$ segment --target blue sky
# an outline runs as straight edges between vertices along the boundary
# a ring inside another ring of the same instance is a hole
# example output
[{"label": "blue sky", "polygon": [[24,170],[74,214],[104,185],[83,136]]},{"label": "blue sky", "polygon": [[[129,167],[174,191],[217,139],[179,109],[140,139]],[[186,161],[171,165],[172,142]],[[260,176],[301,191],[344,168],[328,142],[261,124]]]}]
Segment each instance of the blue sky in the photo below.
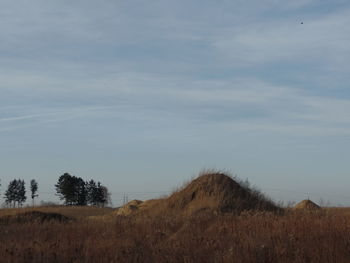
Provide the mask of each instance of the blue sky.
[{"label": "blue sky", "polygon": [[350,205],[349,185],[350,125],[350,26],[350,4],[346,1],[297,0],[293,1],[268,0],[264,1],[152,1],[137,0],[127,1],[59,1],[29,0],[7,1],[0,0],[0,174],[3,191],[12,178],[37,179],[39,183],[40,199],[55,200],[53,187],[61,173],[68,172],[86,179],[95,178],[109,187],[115,205],[122,201],[122,193],[129,192],[129,199],[154,197],[169,191],[202,170],[211,168],[228,171],[250,181],[264,192],[276,200],[300,200],[309,197],[317,201],[321,198],[334,204]]}]

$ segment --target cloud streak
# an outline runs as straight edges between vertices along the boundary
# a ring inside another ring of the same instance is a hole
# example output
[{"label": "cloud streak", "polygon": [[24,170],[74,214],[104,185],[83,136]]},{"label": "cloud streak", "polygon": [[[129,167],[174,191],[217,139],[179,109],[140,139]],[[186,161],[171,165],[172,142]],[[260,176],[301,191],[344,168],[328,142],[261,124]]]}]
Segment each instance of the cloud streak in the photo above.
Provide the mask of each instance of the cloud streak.
[{"label": "cloud streak", "polygon": [[[0,117],[0,131],[5,131],[17,129],[21,129],[32,126],[42,126],[48,123],[57,122],[66,122],[64,121],[80,118],[85,118],[100,112],[106,113],[116,107],[112,107],[102,106],[98,107],[94,107],[78,107],[67,109],[58,109],[38,108],[36,109],[32,107],[28,109],[22,108],[13,108],[17,112],[16,116],[8,117]],[[23,111],[29,111],[46,111],[46,113],[42,113],[26,115],[19,114]]]},{"label": "cloud streak", "polygon": [[[285,86],[274,85],[257,79],[244,79],[240,78],[226,81],[195,81],[189,82],[168,78],[161,79],[157,76],[152,77],[141,75],[138,79],[134,73],[129,77],[105,80],[108,85],[104,88],[96,88],[96,92],[93,92],[94,88],[90,86],[92,92],[96,97],[101,96],[108,97],[110,101],[104,106],[84,106],[53,109],[45,105],[35,108],[34,112],[46,112],[38,114],[21,114],[0,118],[0,123],[16,122],[29,123],[42,125],[47,122],[63,122],[73,118],[89,118],[96,115],[107,116],[122,116],[131,120],[139,120],[138,115],[143,115],[144,120],[148,119],[154,122],[164,122],[167,115],[190,121],[197,120],[197,124],[209,126],[221,123],[238,127],[242,130],[268,131],[279,133],[296,133],[301,134],[304,126],[305,135],[310,135],[312,130],[319,135],[323,133],[337,135],[337,130],[341,136],[350,132],[350,119],[347,113],[350,109],[350,100],[344,99],[311,95],[301,89]],[[22,108],[19,112],[28,111]],[[184,84],[187,88],[181,88]],[[99,86],[102,82],[97,82]]]}]

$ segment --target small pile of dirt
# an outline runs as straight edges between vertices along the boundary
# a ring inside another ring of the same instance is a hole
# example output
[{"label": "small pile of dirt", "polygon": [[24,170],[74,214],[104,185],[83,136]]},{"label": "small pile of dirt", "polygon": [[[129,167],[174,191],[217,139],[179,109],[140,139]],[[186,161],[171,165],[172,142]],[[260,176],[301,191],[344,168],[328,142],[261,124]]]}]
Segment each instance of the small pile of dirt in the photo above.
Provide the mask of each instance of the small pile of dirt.
[{"label": "small pile of dirt", "polygon": [[322,208],[315,203],[310,200],[304,200],[300,202],[294,207],[297,209],[313,210],[317,210]]},{"label": "small pile of dirt", "polygon": [[36,222],[41,223],[54,221],[57,222],[63,222],[61,223],[67,222],[72,220],[72,219],[63,215],[56,213],[48,213],[37,211],[29,211],[31,212],[19,213],[19,214],[0,217],[0,223],[8,224],[9,223],[29,223]]},{"label": "small pile of dirt", "polygon": [[115,213],[117,215],[127,216],[135,212],[140,209],[141,204],[142,206],[143,201],[139,200],[132,200],[123,206],[118,209]]}]

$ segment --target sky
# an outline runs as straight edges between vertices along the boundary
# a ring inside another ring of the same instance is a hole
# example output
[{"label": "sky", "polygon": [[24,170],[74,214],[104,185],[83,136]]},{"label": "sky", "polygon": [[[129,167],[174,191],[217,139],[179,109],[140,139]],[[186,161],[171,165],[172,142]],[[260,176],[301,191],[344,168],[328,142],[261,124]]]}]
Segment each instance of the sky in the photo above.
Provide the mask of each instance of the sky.
[{"label": "sky", "polygon": [[335,205],[350,206],[350,179],[349,172],[350,140],[350,2],[343,0],[296,0],[292,1],[270,0],[181,0],[175,1],[161,0],[99,0],[58,0],[0,0],[0,174],[2,195],[11,179],[22,178],[28,183],[33,178],[39,182],[39,200],[57,201],[54,185],[64,172],[81,177],[100,181],[110,189],[114,205],[121,204],[125,192],[130,200],[151,198],[167,194],[206,168],[228,172],[250,182],[276,201],[299,201],[306,198]]}]

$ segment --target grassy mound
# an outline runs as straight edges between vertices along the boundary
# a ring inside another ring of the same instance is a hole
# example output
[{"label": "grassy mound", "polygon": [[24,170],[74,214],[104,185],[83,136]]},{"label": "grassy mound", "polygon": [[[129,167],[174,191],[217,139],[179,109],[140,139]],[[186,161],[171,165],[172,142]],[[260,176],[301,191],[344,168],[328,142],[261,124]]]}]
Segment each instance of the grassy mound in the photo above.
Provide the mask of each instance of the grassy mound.
[{"label": "grassy mound", "polygon": [[231,177],[223,173],[206,173],[201,175],[182,188],[166,198],[150,200],[142,203],[127,205],[118,210],[117,214],[121,215],[140,214],[140,213],[152,216],[157,215],[167,215],[171,214],[182,215],[192,215],[201,212],[219,213],[232,212],[240,212],[246,210],[269,211],[280,211],[280,208],[258,191],[254,190],[243,184],[238,182]]},{"label": "grassy mound", "polygon": [[233,179],[233,178],[223,173],[207,173],[200,176],[191,182],[181,190],[174,193],[166,200],[167,206],[169,209],[182,210],[190,213],[202,210],[213,210],[219,212],[239,212],[245,210],[275,211],[279,209],[274,203],[266,198],[259,192],[241,184]]},{"label": "grassy mound", "polygon": [[51,222],[53,221],[58,222],[63,222],[61,223],[67,222],[72,220],[72,219],[66,216],[56,213],[48,213],[37,211],[29,211],[31,212],[17,213],[19,214],[4,216],[0,217],[0,223],[6,224],[13,223],[27,223],[40,222],[38,223]]}]

